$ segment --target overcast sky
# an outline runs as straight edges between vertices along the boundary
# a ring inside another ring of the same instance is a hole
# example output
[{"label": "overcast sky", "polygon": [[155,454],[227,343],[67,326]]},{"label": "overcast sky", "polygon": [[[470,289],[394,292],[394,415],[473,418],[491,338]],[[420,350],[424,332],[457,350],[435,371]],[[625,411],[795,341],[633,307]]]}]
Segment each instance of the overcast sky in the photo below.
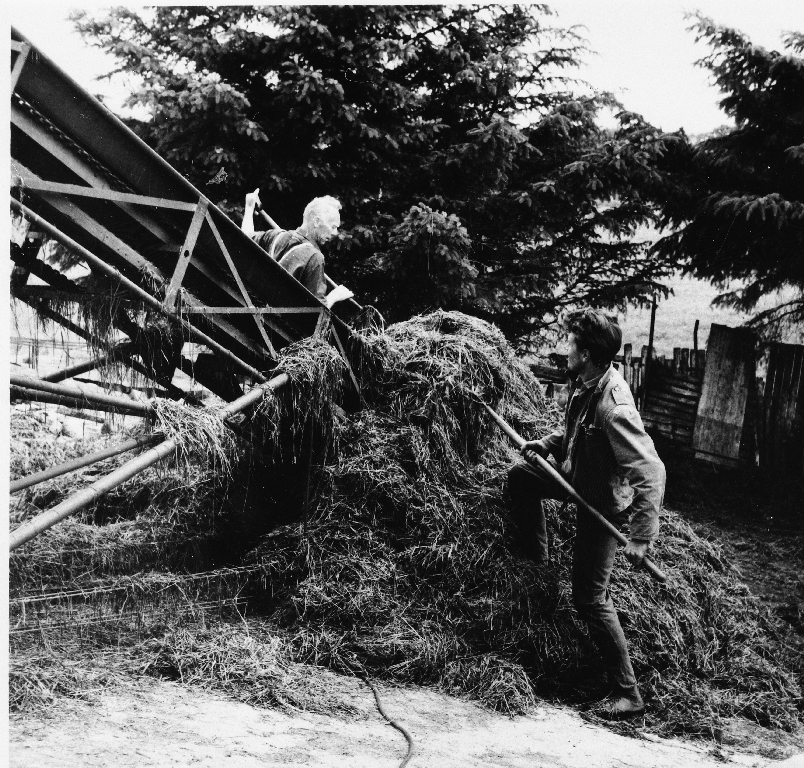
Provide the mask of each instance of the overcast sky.
[{"label": "overcast sky", "polygon": [[[585,25],[583,33],[595,55],[589,55],[577,75],[598,89],[612,91],[629,110],[642,113],[647,120],[665,130],[671,131],[682,127],[691,135],[707,132],[728,121],[717,107],[719,93],[709,82],[707,73],[693,64],[708,51],[703,44],[696,44],[684,17],[685,11],[700,10],[718,23],[738,28],[762,47],[780,49],[782,32],[791,30],[804,31],[804,0],[648,0],[548,0],[548,4],[557,12],[556,25]],[[105,93],[109,107],[116,109],[121,101],[120,89],[92,79],[112,68],[112,63],[103,53],[86,45],[67,20],[71,8],[105,8],[110,4],[10,0],[10,22],[90,93]]]}]

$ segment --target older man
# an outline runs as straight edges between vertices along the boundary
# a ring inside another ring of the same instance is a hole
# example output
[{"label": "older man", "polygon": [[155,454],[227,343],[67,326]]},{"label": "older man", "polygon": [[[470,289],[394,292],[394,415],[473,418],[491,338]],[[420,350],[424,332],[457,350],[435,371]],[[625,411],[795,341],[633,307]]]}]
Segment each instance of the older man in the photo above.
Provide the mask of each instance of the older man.
[{"label": "older man", "polygon": [[[568,335],[568,369],[575,377],[566,407],[564,428],[538,440],[528,442],[521,448],[526,459],[531,451],[545,457],[552,454],[565,477],[580,495],[618,527],[630,521],[630,536],[624,555],[634,566],[640,564],[657,533],[666,477],[664,466],[645,431],[628,385],[611,364],[621,345],[621,331],[614,318],[590,309],[568,315],[564,325]],[[618,541],[583,510],[578,510],[573,554],[572,591],[575,608],[588,625],[591,636],[600,649],[615,692],[598,707],[599,714],[613,719],[636,716],[645,711],[629,656],[626,640],[608,589]],[[546,564],[548,556],[547,533],[541,498],[566,498],[566,494],[545,471],[524,461],[513,466],[508,475],[512,515],[520,533],[520,539],[527,555],[538,563]]]},{"label": "older man", "polygon": [[287,271],[330,308],[337,302],[351,298],[354,294],[344,286],[337,286],[328,294],[324,268],[324,257],[320,250],[322,246],[337,236],[340,223],[340,202],[332,196],[325,196],[314,199],[305,207],[302,226],[290,231],[280,230],[255,231],[253,223],[253,213],[260,203],[259,188],[246,196],[241,230],[257,242]]}]

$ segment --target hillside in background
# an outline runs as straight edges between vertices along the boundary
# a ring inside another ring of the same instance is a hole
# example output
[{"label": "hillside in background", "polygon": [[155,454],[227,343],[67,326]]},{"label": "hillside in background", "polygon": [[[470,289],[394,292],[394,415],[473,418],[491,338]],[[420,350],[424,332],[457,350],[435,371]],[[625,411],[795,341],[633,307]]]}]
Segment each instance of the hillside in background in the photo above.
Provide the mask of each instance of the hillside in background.
[{"label": "hillside in background", "polygon": [[[721,291],[708,282],[680,274],[667,281],[674,294],[658,302],[657,308],[654,345],[658,355],[672,356],[673,347],[693,347],[694,320],[699,320],[698,345],[702,350],[706,345],[712,323],[736,327],[744,323],[749,316],[731,309],[714,307],[710,304]],[[631,343],[637,355],[643,345],[648,345],[651,314],[650,308],[640,309],[631,309],[620,317],[624,343]]]}]

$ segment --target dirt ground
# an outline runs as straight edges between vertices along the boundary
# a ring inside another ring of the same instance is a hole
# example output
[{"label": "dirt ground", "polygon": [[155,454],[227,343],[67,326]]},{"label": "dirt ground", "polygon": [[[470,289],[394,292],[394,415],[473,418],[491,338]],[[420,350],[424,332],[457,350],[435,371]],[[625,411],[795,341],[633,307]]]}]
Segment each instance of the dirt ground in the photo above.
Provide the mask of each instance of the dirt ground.
[{"label": "dirt ground", "polygon": [[[50,714],[12,717],[10,724],[10,766],[113,768],[172,766],[263,768],[267,766],[319,766],[323,768],[376,768],[397,766],[406,754],[406,741],[377,712],[371,692],[361,681],[319,671],[341,689],[356,712],[349,717],[254,708],[216,693],[157,679],[130,678],[123,685],[108,689],[91,702],[66,701]],[[543,705],[530,715],[511,718],[485,710],[474,704],[423,689],[383,688],[379,688],[385,710],[411,732],[416,748],[409,765],[416,768],[526,767],[597,768],[701,768],[726,764],[763,768],[774,763],[766,757],[728,746],[660,739],[650,735],[632,739],[584,721],[575,710]]]},{"label": "dirt ground", "polygon": [[680,513],[699,534],[723,546],[726,556],[739,570],[743,581],[783,620],[789,631],[788,642],[801,651],[804,663],[804,513],[804,481],[764,474],[757,470],[729,469],[695,461],[665,445],[658,444],[668,470],[666,506]]}]

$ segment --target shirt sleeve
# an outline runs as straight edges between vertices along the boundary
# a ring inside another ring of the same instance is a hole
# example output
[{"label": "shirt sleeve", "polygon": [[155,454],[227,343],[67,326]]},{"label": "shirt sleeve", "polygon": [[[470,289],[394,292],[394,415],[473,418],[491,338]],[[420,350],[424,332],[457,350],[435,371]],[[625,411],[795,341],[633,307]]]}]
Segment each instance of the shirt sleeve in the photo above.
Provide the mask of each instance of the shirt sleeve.
[{"label": "shirt sleeve", "polygon": [[545,449],[547,453],[553,456],[559,463],[562,459],[561,452],[564,435],[564,430],[559,430],[551,433],[545,437],[540,439],[539,442]]},{"label": "shirt sleeve", "polygon": [[276,233],[276,230],[268,230],[266,231],[255,231],[250,237],[267,252],[270,248],[270,245]]},{"label": "shirt sleeve", "polygon": [[634,492],[630,522],[630,539],[650,542],[657,537],[659,527],[659,513],[663,500],[666,481],[666,473],[664,465],[656,452],[652,439],[646,432],[636,409],[630,405],[616,405],[607,417],[606,431],[618,464]]}]

